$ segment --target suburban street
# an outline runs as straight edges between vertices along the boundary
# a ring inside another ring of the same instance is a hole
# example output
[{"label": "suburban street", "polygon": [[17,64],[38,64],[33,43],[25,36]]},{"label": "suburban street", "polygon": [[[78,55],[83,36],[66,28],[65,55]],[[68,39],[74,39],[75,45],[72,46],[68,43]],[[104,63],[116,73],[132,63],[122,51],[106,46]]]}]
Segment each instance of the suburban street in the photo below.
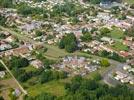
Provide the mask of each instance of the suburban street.
[{"label": "suburban street", "polygon": [[103,81],[107,84],[113,86],[114,86],[120,83],[120,82],[117,81],[111,78],[111,75],[114,70],[115,72],[115,69],[121,69],[122,68],[124,64],[121,63],[116,61],[110,60],[110,62],[114,65],[110,67],[109,68],[106,72],[105,70],[105,73],[103,75]]}]

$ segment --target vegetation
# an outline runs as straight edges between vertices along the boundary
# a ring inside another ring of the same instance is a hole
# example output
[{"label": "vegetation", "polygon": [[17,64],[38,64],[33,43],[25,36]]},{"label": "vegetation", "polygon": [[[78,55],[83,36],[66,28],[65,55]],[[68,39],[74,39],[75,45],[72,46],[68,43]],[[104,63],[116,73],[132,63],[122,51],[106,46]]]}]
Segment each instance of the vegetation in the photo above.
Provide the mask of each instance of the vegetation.
[{"label": "vegetation", "polygon": [[1,15],[0,16],[0,24],[1,26],[5,26],[6,25],[5,21],[6,23],[6,18]]},{"label": "vegetation", "polygon": [[100,63],[102,67],[106,67],[110,66],[110,64],[108,60],[109,59],[102,59],[100,62]]},{"label": "vegetation", "polygon": [[99,55],[100,56],[112,59],[120,62],[124,62],[126,59],[120,56],[116,53],[114,53],[108,52],[104,50],[100,52]]},{"label": "vegetation", "polygon": [[121,29],[114,27],[113,27],[112,31],[107,35],[111,37],[111,38],[120,39],[124,38],[125,34],[124,33]]},{"label": "vegetation", "polygon": [[75,35],[73,33],[69,33],[71,34],[68,34],[60,40],[59,44],[59,48],[62,49],[66,48],[65,49],[66,51],[70,53],[74,52],[77,48],[77,41]]},{"label": "vegetation", "polygon": [[14,68],[18,68],[27,67],[29,65],[29,61],[25,58],[23,58],[19,56],[12,56],[9,62],[9,66],[12,70]]},{"label": "vegetation", "polygon": [[0,71],[1,71],[5,70],[4,66],[0,63]]},{"label": "vegetation", "polygon": [[[65,85],[66,95],[65,95],[61,97],[56,97],[50,94],[42,93],[40,94],[42,95],[38,95],[39,97],[37,98],[44,98],[45,94],[46,96],[45,100],[58,100],[56,99],[61,100],[109,100],[107,99],[114,100],[133,100],[134,92],[133,90],[129,90],[126,86],[122,86],[110,87],[107,85],[99,83],[99,80],[93,80],[85,79],[80,76],[75,76],[71,81],[70,83],[66,83]],[[24,100],[35,100],[31,97],[26,97],[26,99]],[[41,100],[43,99],[38,99]]]},{"label": "vegetation", "polygon": [[0,95],[0,100],[4,100],[5,99],[1,96]]},{"label": "vegetation", "polygon": [[123,51],[128,51],[129,49],[129,47],[120,42],[115,42],[112,46],[112,48],[118,51],[125,50]]},{"label": "vegetation", "polygon": [[92,40],[92,38],[91,33],[83,29],[82,31],[83,35],[82,37],[81,35],[81,40],[84,42],[88,42]]},{"label": "vegetation", "polygon": [[[66,92],[64,88],[64,82],[63,84],[62,80],[55,80],[42,84],[36,84],[32,85],[31,82],[29,84],[25,83],[27,84],[24,84],[24,86],[28,87],[27,90],[29,94],[29,96],[35,97],[36,96],[40,94],[45,92],[46,93],[50,93],[51,95],[58,96],[64,96]],[[65,78],[64,80],[66,80]]]},{"label": "vegetation", "polygon": [[38,30],[37,29],[36,34],[37,38],[38,36],[42,36],[43,34],[43,32]]},{"label": "vegetation", "polygon": [[93,4],[98,4],[103,0],[84,0],[87,1]]},{"label": "vegetation", "polygon": [[50,70],[42,72],[41,76],[40,77],[40,83],[45,83],[52,80],[62,79],[67,78],[67,73],[63,72],[53,71]]},{"label": "vegetation", "polygon": [[32,0],[35,2],[40,2],[44,1],[44,2],[48,0]]},{"label": "vegetation", "polygon": [[131,29],[126,30],[125,34],[129,36],[130,36],[134,37],[134,33],[133,35],[134,31],[134,26],[130,28]]},{"label": "vegetation", "polygon": [[22,3],[17,6],[18,13],[19,13],[25,16],[31,15],[35,15],[42,14],[43,13],[43,9],[37,7],[35,8],[29,6],[25,3]]},{"label": "vegetation", "polygon": [[75,16],[77,11],[76,6],[72,3],[66,2],[64,5],[60,5],[58,4],[53,7],[53,13],[52,11],[51,16],[62,16],[66,14],[70,16]]},{"label": "vegetation", "polygon": [[123,0],[121,1],[126,2],[130,4],[134,4],[134,1],[132,0]]},{"label": "vegetation", "polygon": [[45,69],[50,69],[50,66],[56,62],[53,60],[47,59],[47,58],[43,56],[43,54],[39,52],[40,53],[36,54],[36,58],[42,61]]},{"label": "vegetation", "polygon": [[13,7],[13,0],[0,0],[0,7],[5,8],[9,8]]}]

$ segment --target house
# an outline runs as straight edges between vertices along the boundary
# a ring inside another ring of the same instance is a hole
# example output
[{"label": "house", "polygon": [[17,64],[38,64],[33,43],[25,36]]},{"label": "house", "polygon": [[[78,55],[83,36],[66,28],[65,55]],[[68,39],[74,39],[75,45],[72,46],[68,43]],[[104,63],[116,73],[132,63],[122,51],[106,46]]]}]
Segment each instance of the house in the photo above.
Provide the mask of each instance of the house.
[{"label": "house", "polygon": [[128,60],[128,64],[133,66],[134,64],[134,59],[133,59],[129,61]]},{"label": "house", "polygon": [[124,78],[120,80],[122,81],[120,82],[124,83],[128,83],[129,82],[129,78]]},{"label": "house", "polygon": [[7,50],[7,49],[11,49],[13,47],[11,45],[5,42],[1,41],[0,42],[0,51]]},{"label": "house", "polygon": [[7,32],[3,32],[3,33],[5,36],[9,36],[11,34]]},{"label": "house", "polygon": [[114,43],[113,39],[112,39],[108,37],[103,37],[102,36],[101,41],[106,42],[108,42],[110,44]]},{"label": "house", "polygon": [[5,71],[0,71],[0,78],[4,78],[5,74],[6,74]]},{"label": "house", "polygon": [[3,40],[10,43],[16,40],[15,39],[13,36],[10,36],[5,39]]},{"label": "house", "polygon": [[36,68],[39,69],[39,68],[43,68],[44,66],[42,62],[39,60],[38,59],[31,61],[31,63],[30,64]]},{"label": "house", "polygon": [[125,40],[130,41],[134,40],[133,39],[133,37],[126,36],[125,39]]},{"label": "house", "polygon": [[128,82],[132,85],[134,85],[134,79],[133,79]]},{"label": "house", "polygon": [[126,78],[128,75],[123,73],[119,71],[116,71],[117,76],[115,77],[118,77],[120,79]]},{"label": "house", "polygon": [[21,55],[28,53],[30,51],[29,46],[24,46],[14,49],[13,50],[13,55],[18,55],[23,54]]},{"label": "house", "polygon": [[132,66],[126,65],[122,68],[125,70],[129,70],[131,67]]},{"label": "house", "polygon": [[16,96],[17,97],[21,95],[21,91],[19,89],[15,89],[12,94]]},{"label": "house", "polygon": [[54,44],[54,41],[52,40],[48,40],[47,43],[51,45],[52,44]]},{"label": "house", "polygon": [[27,32],[30,32],[35,29],[39,29],[41,27],[42,23],[43,22],[37,21],[32,21],[32,22],[24,24],[25,25],[20,26],[20,29]]},{"label": "house", "polygon": [[129,56],[129,52],[123,51],[121,51],[119,52],[122,57],[128,57]]}]

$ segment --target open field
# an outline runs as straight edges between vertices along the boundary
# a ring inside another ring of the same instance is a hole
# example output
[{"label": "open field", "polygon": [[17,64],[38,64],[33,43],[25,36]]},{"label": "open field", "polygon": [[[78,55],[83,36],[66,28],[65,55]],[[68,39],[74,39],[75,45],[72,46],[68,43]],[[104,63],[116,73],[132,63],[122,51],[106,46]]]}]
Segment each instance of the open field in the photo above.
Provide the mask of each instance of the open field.
[{"label": "open field", "polygon": [[120,39],[124,37],[124,33],[121,29],[117,28],[113,28],[113,29],[108,35],[112,38],[116,39]]},{"label": "open field", "polygon": [[9,78],[11,79],[0,80],[0,86],[3,86],[1,87],[0,88],[0,95],[2,95],[3,96],[5,100],[10,100],[10,99],[9,95],[10,91],[11,88],[16,89],[14,88],[19,88],[17,84],[16,83],[13,78]]},{"label": "open field", "polygon": [[29,95],[31,96],[35,96],[39,94],[44,92],[53,94],[53,95],[57,96],[61,96],[65,95],[64,83],[63,83],[59,81],[50,81],[50,82],[42,84],[38,84],[31,86],[29,86],[27,90]]},{"label": "open field", "polygon": [[125,50],[123,51],[128,51],[129,48],[125,45],[120,42],[115,42],[113,46],[112,45],[112,49],[114,49],[118,51]]},{"label": "open field", "polygon": [[134,4],[134,0],[123,0],[123,2],[126,2],[130,4]]}]

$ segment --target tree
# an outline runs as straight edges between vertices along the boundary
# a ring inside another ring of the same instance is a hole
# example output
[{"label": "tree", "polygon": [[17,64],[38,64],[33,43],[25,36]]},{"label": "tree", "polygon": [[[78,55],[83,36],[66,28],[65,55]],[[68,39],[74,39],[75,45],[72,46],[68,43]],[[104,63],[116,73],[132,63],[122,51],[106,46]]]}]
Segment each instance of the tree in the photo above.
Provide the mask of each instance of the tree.
[{"label": "tree", "polygon": [[0,24],[1,26],[5,26],[6,24],[6,18],[4,16],[0,15]]},{"label": "tree", "polygon": [[55,96],[52,95],[47,93],[42,93],[34,98],[37,100],[55,100]]},{"label": "tree", "polygon": [[64,39],[62,38],[59,43],[59,45],[58,45],[60,49],[64,49],[65,48]]},{"label": "tree", "polygon": [[49,81],[52,80],[53,76],[52,78],[52,71],[45,71],[41,74],[40,79],[40,83],[42,83],[40,84],[45,83]]},{"label": "tree", "polygon": [[0,95],[0,100],[4,100],[5,99],[1,96]]},{"label": "tree", "polygon": [[29,6],[25,3],[20,3],[17,8],[18,13],[19,13],[25,16],[32,15],[42,14],[43,13],[43,9],[41,8],[37,8],[39,7],[34,8]]},{"label": "tree", "polygon": [[65,50],[70,53],[74,52],[76,50],[76,46],[77,47],[75,42],[71,42],[69,46],[69,44],[65,46]]},{"label": "tree", "polygon": [[42,32],[38,30],[36,32],[36,36],[40,36],[43,35],[43,32]]},{"label": "tree", "polygon": [[81,40],[84,42],[88,42],[92,40],[92,37],[90,33],[88,32],[86,33],[84,33],[82,37],[81,35]]},{"label": "tree", "polygon": [[3,67],[2,63],[0,63],[0,71],[1,71],[5,70],[4,65]]},{"label": "tree", "polygon": [[74,25],[77,24],[79,21],[80,20],[76,17],[72,17],[74,18],[70,18],[70,20],[69,20],[73,26]]},{"label": "tree", "polygon": [[93,79],[96,81],[98,81],[102,79],[101,75],[99,74],[101,73],[96,73],[93,75]]},{"label": "tree", "polygon": [[134,37],[134,24],[133,26],[125,31],[125,33],[126,35]]},{"label": "tree", "polygon": [[44,92],[34,97],[26,96],[25,96],[24,100],[55,100],[56,97],[51,94],[47,93],[44,93]]},{"label": "tree", "polygon": [[19,56],[20,57],[14,56],[12,56],[10,61],[9,64],[10,68],[16,68],[27,67],[29,65],[29,61],[25,58],[23,58]]},{"label": "tree", "polygon": [[40,2],[44,1],[44,2],[48,0],[32,0],[35,2]]},{"label": "tree", "polygon": [[126,61],[126,59],[118,55],[117,53],[113,52],[113,54],[112,52],[110,56],[109,54],[109,58],[112,59],[116,60],[120,62],[122,62]]},{"label": "tree", "polygon": [[0,7],[5,8],[9,8],[13,7],[13,0],[0,0]]},{"label": "tree", "polygon": [[110,66],[110,64],[108,60],[109,59],[102,59],[100,62],[100,63],[102,67],[106,67]]},{"label": "tree", "polygon": [[98,4],[102,1],[100,0],[90,0],[90,3],[94,4]]},{"label": "tree", "polygon": [[77,48],[77,41],[75,35],[73,33],[69,33],[71,34],[68,34],[61,39],[58,45],[60,49],[64,49],[64,47],[66,51],[70,53],[74,52]]},{"label": "tree", "polygon": [[104,49],[101,53],[101,56],[104,57],[108,57],[110,53],[105,50]]},{"label": "tree", "polygon": [[131,4],[130,7],[132,9],[134,9],[134,4]]},{"label": "tree", "polygon": [[110,30],[107,28],[101,28],[100,31],[101,35],[103,35],[107,36],[107,33],[110,33]]},{"label": "tree", "polygon": [[30,97],[25,97],[27,98],[23,100],[109,100],[107,99],[112,100],[133,100],[134,94],[134,90],[127,87],[128,86],[121,85],[113,87],[109,87],[108,85],[104,84],[101,83],[94,80],[86,79],[79,76],[75,76],[72,80],[65,84],[65,86],[66,94],[64,96],[54,97],[54,96],[50,94],[42,93],[35,97],[36,98]]}]

